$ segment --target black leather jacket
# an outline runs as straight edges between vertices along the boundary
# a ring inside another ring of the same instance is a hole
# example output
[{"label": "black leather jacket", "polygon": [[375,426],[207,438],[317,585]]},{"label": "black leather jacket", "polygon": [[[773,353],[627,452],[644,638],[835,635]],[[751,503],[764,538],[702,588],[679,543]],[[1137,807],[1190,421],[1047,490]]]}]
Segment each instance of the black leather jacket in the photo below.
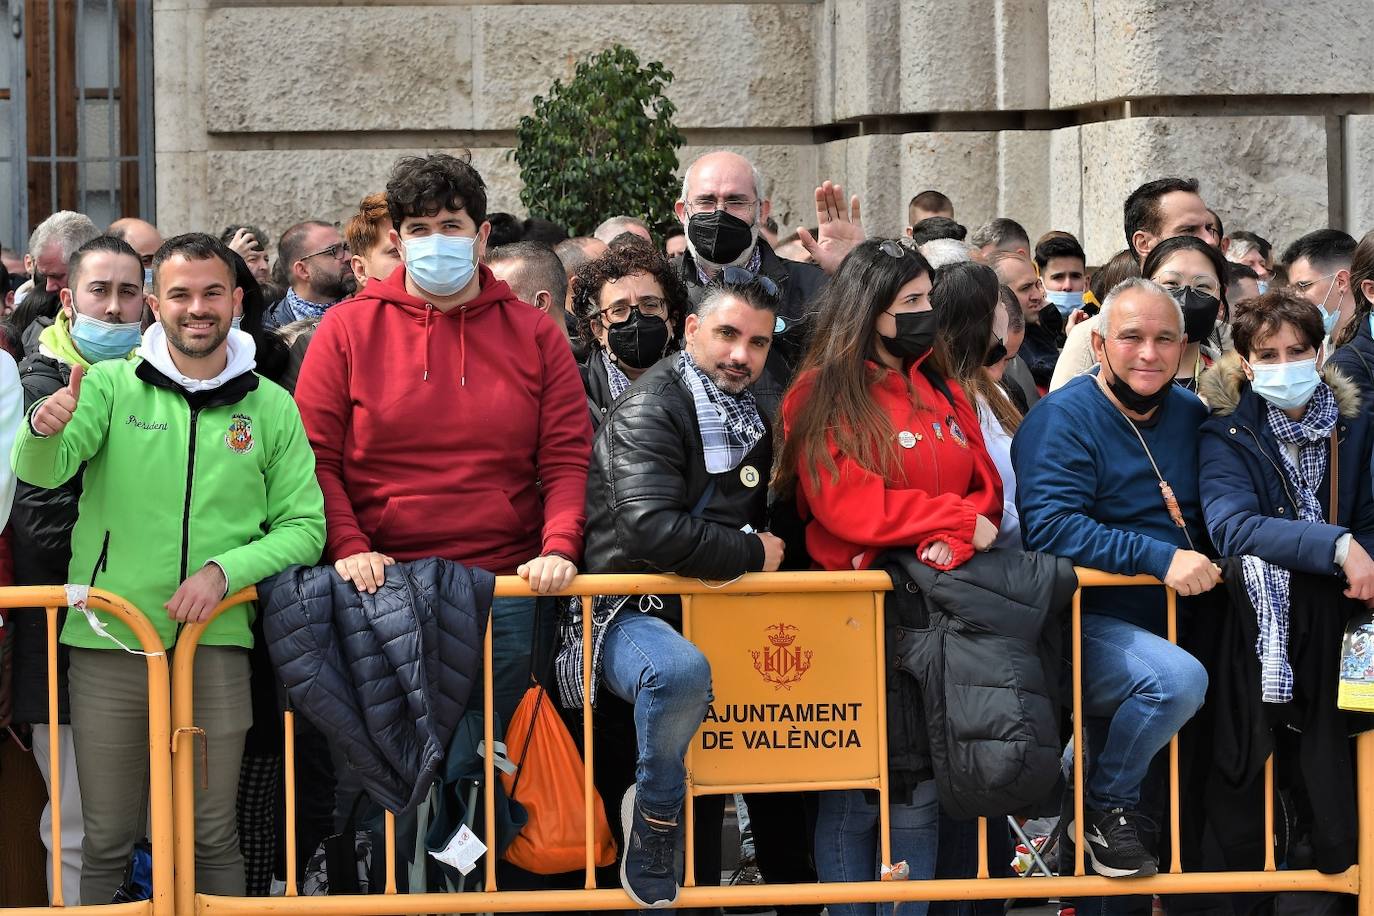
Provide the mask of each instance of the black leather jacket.
[{"label": "black leather jacket", "polygon": [[[765,435],[737,469],[718,475],[707,474],[692,394],[679,374],[676,356],[658,362],[618,398],[595,440],[588,479],[584,563],[588,573],[669,573],[711,579],[729,579],[763,568],[764,552],[761,539],[740,529],[747,524],[758,530],[765,528],[768,472],[771,465],[771,436]],[[664,618],[676,623],[672,603]],[[698,509],[713,478],[714,489]]]}]

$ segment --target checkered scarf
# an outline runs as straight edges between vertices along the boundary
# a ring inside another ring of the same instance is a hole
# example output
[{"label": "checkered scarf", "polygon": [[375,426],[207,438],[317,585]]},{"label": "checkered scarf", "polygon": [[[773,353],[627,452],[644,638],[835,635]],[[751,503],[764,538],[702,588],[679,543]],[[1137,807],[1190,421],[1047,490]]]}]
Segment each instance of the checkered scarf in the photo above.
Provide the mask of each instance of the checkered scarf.
[{"label": "checkered scarf", "polygon": [[321,318],[329,307],[328,305],[316,303],[305,299],[297,294],[293,289],[288,288],[285,299],[288,307],[297,321],[309,318]]},{"label": "checkered scarf", "polygon": [[711,474],[729,472],[736,468],[765,434],[767,430],[752,393],[747,390],[736,396],[722,391],[710,377],[700,369],[684,349],[679,356],[679,370],[694,399],[699,429],[702,438],[706,471]]},{"label": "checkered scarf", "polygon": [[[1278,451],[1288,490],[1296,494],[1300,520],[1321,523],[1324,519],[1317,491],[1325,476],[1329,460],[1328,440],[1338,419],[1339,413],[1334,394],[1327,385],[1320,383],[1300,420],[1294,421],[1273,404],[1266,402],[1266,420],[1279,442],[1298,445],[1298,461],[1296,467],[1285,448]],[[1293,695],[1293,674],[1288,658],[1290,591],[1291,572],[1254,556],[1243,556],[1242,562],[1243,577],[1247,592],[1259,619],[1259,635],[1255,648],[1262,664],[1262,699],[1269,703],[1290,703]]]},{"label": "checkered scarf", "polygon": [[629,378],[614,364],[606,350],[601,350],[601,356],[607,372],[611,401],[616,400],[631,384]]}]

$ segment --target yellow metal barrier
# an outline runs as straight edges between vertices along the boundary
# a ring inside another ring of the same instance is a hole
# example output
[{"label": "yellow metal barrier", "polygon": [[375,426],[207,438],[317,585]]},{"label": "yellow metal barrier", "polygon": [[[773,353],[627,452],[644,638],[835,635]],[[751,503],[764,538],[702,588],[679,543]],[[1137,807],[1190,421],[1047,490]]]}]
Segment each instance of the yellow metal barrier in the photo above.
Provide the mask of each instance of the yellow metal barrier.
[{"label": "yellow metal barrier", "polygon": [[[781,905],[822,902],[876,903],[927,900],[996,899],[1023,896],[1058,897],[1298,891],[1321,891],[1357,895],[1360,916],[1374,916],[1374,732],[1358,738],[1359,863],[1341,874],[1325,875],[1313,870],[1276,871],[1274,860],[1272,795],[1266,797],[1267,856],[1264,871],[1251,872],[1183,873],[1180,859],[1177,738],[1170,748],[1170,817],[1173,856],[1170,873],[1142,879],[1109,879],[1084,873],[1082,825],[1083,796],[1081,662],[1081,588],[1161,584],[1150,577],[1121,577],[1081,568],[1073,606],[1075,809],[1074,875],[1033,879],[989,878],[986,844],[980,842],[978,878],[794,885],[719,887],[692,886],[690,804],[688,810],[687,881],[677,907]],[[842,609],[830,615],[868,641],[874,652],[856,685],[870,675],[873,717],[884,726],[882,593],[891,589],[887,576],[877,572],[750,574],[732,583],[714,584],[668,576],[579,576],[563,595],[683,594],[685,631],[708,646],[718,640],[711,627],[722,622],[733,632],[774,618],[785,638],[790,618],[814,626],[823,619],[814,611],[827,602]],[[394,816],[386,813],[386,893],[363,896],[295,897],[294,726],[287,714],[287,898],[227,898],[194,893],[194,771],[188,744],[175,747],[174,801],[177,848],[176,912],[180,914],[418,914],[453,911],[457,899],[451,894],[396,894]],[[886,798],[885,727],[877,728],[877,754],[857,754],[837,772],[806,780],[738,780],[733,762],[706,752],[730,750],[696,736],[689,757],[689,792],[694,795],[730,792],[820,790],[859,785],[877,789]],[[500,891],[496,886],[494,854],[485,855],[485,890],[461,895],[462,910],[470,912],[629,910],[637,907],[621,889],[595,889],[591,817],[587,817],[587,848],[584,890]],[[179,734],[194,728],[191,673],[196,645],[205,625],[187,626],[178,641],[173,678],[173,725]],[[492,627],[488,626],[484,644],[485,720],[487,746],[492,746]],[[484,840],[489,850],[495,850],[494,763],[484,760],[486,794]],[[585,806],[593,804],[593,757],[587,689],[584,693]],[[517,577],[499,577],[497,597],[529,597],[528,587]],[[590,684],[591,650],[590,602],[584,602],[584,682]],[[797,656],[773,660],[773,684],[795,672]],[[229,597],[215,612],[256,597],[251,589]],[[1168,591],[1169,638],[1176,638],[1175,596]],[[707,651],[714,672],[740,663]],[[887,813],[883,804],[882,851],[889,858]],[[1272,788],[1272,760],[1266,767],[1266,789]],[[979,839],[986,839],[987,821],[979,820]],[[780,604],[767,600],[781,595],[792,596]]]},{"label": "yellow metal barrier", "polygon": [[[150,797],[149,831],[151,844],[153,892],[150,901],[82,907],[97,914],[150,914],[154,916],[169,916],[173,913],[172,806],[171,753],[168,664],[164,646],[149,619],[122,598],[98,589],[91,589],[86,603],[91,609],[107,613],[129,626],[146,656],[148,679],[148,726]],[[58,658],[58,611],[69,603],[63,586],[0,587],[0,608],[44,608],[46,615],[48,720],[53,726],[59,722]],[[62,882],[61,811],[62,756],[55,746],[50,746],[52,885],[52,907],[65,907]],[[5,916],[34,916],[51,911],[45,907],[4,908]],[[49,741],[56,742],[56,728],[50,728]]]}]

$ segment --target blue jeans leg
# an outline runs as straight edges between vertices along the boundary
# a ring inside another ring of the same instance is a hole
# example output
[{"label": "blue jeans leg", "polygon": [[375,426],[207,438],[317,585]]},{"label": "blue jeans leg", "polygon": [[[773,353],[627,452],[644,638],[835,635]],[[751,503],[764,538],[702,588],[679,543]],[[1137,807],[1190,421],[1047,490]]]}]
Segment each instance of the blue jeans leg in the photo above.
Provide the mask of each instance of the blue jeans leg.
[{"label": "blue jeans leg", "polygon": [[1102,718],[1110,721],[1099,751],[1096,739],[1089,742],[1096,758],[1089,767],[1085,791],[1085,806],[1097,810],[1139,808],[1141,787],[1152,759],[1196,712],[1205,699],[1208,680],[1205,668],[1188,652],[1129,622],[1098,614],[1083,615],[1083,699],[1086,718]]},{"label": "blue jeans leg", "polygon": [[[820,793],[816,833],[815,857],[818,876],[821,882],[857,882],[878,880],[880,876],[880,821],[876,793],[871,802],[863,790],[839,790]],[[935,783],[929,779],[917,786],[908,805],[894,803],[890,806],[892,858],[908,862],[911,880],[927,880],[934,876],[938,844],[939,812]],[[829,916],[877,916],[881,908],[874,904],[828,904]],[[926,916],[929,906],[926,902],[903,903],[900,912],[906,916]]]},{"label": "blue jeans leg", "polygon": [[604,685],[615,695],[633,704],[638,750],[636,781],[638,802],[647,817],[676,822],[685,796],[685,755],[712,699],[710,665],[700,650],[664,621],[630,608],[623,609],[607,626],[602,657]]}]

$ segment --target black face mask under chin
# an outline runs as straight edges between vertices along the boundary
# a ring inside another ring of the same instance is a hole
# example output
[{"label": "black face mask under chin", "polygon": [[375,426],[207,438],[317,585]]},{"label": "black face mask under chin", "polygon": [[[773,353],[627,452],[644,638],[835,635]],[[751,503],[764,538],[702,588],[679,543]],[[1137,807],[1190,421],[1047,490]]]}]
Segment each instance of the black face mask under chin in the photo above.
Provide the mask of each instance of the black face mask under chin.
[{"label": "black face mask under chin", "polygon": [[1149,413],[1161,405],[1167,396],[1173,384],[1172,375],[1167,383],[1152,395],[1141,395],[1116,373],[1103,349],[1107,368],[1111,370],[1112,378],[1107,384],[1110,391],[1125,409],[1133,413],[1144,415]]},{"label": "black face mask under chin", "polygon": [[607,332],[608,347],[617,362],[634,369],[647,369],[659,360],[665,353],[673,336],[664,318],[643,315],[636,309],[632,309],[629,318],[622,322],[609,325]]},{"label": "black face mask under chin", "polygon": [[895,356],[905,359],[915,359],[924,356],[932,348],[938,327],[938,318],[933,309],[921,312],[893,314],[896,325],[896,335],[892,337],[879,334],[885,348]]}]

